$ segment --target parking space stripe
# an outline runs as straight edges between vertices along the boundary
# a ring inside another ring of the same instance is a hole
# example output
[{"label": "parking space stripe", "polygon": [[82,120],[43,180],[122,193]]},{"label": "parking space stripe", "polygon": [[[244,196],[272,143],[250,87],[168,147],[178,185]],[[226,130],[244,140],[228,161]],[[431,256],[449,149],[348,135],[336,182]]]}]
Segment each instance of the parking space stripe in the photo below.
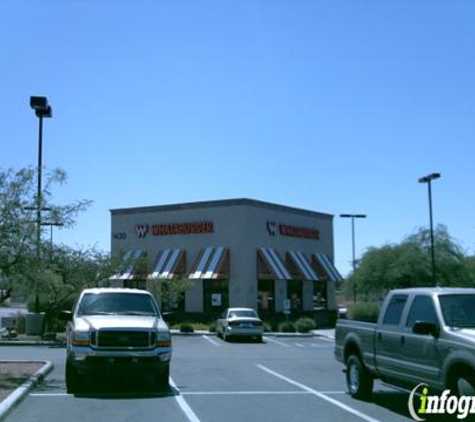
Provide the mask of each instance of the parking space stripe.
[{"label": "parking space stripe", "polygon": [[309,347],[316,348],[330,348],[333,346],[329,345],[325,344],[325,345],[313,343],[309,345],[311,346]]},{"label": "parking space stripe", "polygon": [[380,421],[365,414],[332,398],[321,392],[315,390],[307,386],[282,375],[262,365],[258,364],[256,366],[262,370],[272,375],[316,396],[348,412],[353,414],[358,417],[368,422],[380,422]]},{"label": "parking space stripe", "polygon": [[311,394],[306,391],[210,391],[208,392],[190,392],[182,393],[183,396],[190,395],[300,395]]},{"label": "parking space stripe", "polygon": [[334,341],[334,338],[320,337],[319,337],[319,339],[332,343],[334,343],[335,339]]},{"label": "parking space stripe", "polygon": [[218,347],[219,347],[223,346],[217,342],[206,335],[202,335],[202,338],[206,339],[208,341],[214,345]]},{"label": "parking space stripe", "polygon": [[62,393],[31,393],[30,396],[37,397],[47,397],[64,396],[68,396],[72,394]]},{"label": "parking space stripe", "polygon": [[265,340],[273,343],[278,344],[284,347],[291,347],[291,346],[287,344],[274,339],[268,337],[264,337]]},{"label": "parking space stripe", "polygon": [[177,394],[174,395],[175,399],[179,405],[182,410],[185,414],[187,418],[190,422],[200,422],[199,418],[196,415],[183,397],[180,391],[171,377],[170,378],[170,384],[176,392]]}]

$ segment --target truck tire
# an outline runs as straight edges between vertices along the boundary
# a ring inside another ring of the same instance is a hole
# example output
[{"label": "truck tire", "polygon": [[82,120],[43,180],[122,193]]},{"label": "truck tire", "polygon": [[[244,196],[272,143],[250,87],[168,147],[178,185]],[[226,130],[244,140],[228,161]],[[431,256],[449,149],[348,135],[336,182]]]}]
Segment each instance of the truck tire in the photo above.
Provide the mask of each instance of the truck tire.
[{"label": "truck tire", "polygon": [[161,392],[166,391],[169,389],[169,379],[170,369],[168,366],[165,371],[161,374],[159,374],[155,375],[155,386],[157,390]]},{"label": "truck tire", "polygon": [[475,383],[473,379],[474,374],[471,371],[470,373],[458,374],[454,379],[452,393],[460,397],[463,396],[475,396]]},{"label": "truck tire", "polygon": [[76,368],[67,360],[66,365],[65,373],[66,389],[68,394],[74,394],[78,393],[82,391],[84,387],[82,378],[79,374]]},{"label": "truck tire", "polygon": [[348,389],[351,396],[358,399],[368,399],[371,395],[373,388],[373,377],[364,366],[360,358],[356,355],[351,355],[347,361],[346,380]]}]

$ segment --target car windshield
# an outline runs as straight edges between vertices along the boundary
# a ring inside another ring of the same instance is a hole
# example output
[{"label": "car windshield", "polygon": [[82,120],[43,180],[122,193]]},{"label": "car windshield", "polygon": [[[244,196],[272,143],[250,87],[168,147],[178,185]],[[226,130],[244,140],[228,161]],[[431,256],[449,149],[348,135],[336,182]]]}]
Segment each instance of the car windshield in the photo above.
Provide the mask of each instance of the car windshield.
[{"label": "car windshield", "polygon": [[475,294],[453,294],[449,295],[443,295],[439,297],[443,315],[446,325],[453,327],[466,328],[471,327],[475,328]]},{"label": "car windshield", "polygon": [[256,312],[253,310],[238,310],[234,311],[231,311],[229,314],[229,318],[234,318],[247,317],[256,318],[258,317]]},{"label": "car windshield", "polygon": [[115,315],[119,314],[126,315],[158,315],[158,310],[152,299],[149,295],[129,293],[101,293],[97,294],[91,293],[87,293],[83,297],[78,310],[78,315],[104,315],[111,314]]}]

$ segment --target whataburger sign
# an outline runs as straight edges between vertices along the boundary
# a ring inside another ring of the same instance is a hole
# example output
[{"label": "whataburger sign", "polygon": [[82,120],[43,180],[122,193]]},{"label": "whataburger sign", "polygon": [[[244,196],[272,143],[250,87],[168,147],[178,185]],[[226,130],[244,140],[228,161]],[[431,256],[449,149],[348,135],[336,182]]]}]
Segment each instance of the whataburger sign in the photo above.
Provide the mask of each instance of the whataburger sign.
[{"label": "whataburger sign", "polygon": [[[193,234],[214,233],[214,226],[213,222],[207,221],[201,222],[184,223],[176,224],[161,224],[151,225],[150,230],[151,234],[155,236],[170,235],[184,235]],[[136,228],[137,235],[140,237],[144,237],[149,231],[149,225],[137,225]]]},{"label": "whataburger sign", "polygon": [[298,227],[290,225],[282,224],[278,224],[272,221],[267,221],[267,229],[270,235],[274,236],[278,233],[283,236],[298,237],[310,239],[319,240],[320,238],[320,231],[316,229],[312,228],[302,227]]}]

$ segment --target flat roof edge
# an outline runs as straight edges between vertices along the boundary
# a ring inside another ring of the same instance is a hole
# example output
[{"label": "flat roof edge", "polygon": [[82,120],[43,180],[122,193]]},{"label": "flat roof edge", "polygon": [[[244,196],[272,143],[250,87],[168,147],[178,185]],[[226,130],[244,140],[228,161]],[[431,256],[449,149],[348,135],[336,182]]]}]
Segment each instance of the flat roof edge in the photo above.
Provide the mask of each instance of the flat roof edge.
[{"label": "flat roof edge", "polygon": [[112,215],[120,215],[166,211],[176,211],[194,209],[236,206],[249,206],[274,210],[291,212],[310,216],[328,219],[333,219],[333,214],[319,212],[283,205],[277,204],[245,198],[239,198],[237,199],[217,200],[175,204],[151,206],[111,209],[110,211]]}]

